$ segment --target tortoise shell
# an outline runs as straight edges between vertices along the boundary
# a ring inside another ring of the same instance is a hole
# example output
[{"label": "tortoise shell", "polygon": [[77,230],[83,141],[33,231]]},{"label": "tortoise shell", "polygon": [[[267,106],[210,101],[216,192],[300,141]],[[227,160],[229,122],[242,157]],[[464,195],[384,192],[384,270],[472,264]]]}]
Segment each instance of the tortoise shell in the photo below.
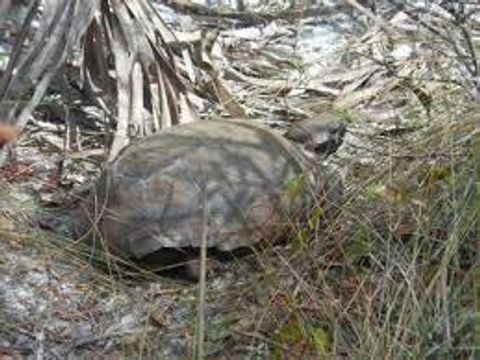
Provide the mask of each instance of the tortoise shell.
[{"label": "tortoise shell", "polygon": [[91,216],[98,221],[96,228],[112,252],[126,258],[141,259],[161,250],[201,247],[202,235],[206,234],[207,246],[222,251],[229,251],[254,245],[264,239],[271,240],[283,232],[287,224],[301,214],[312,199],[320,175],[299,149],[279,134],[267,127],[250,120],[203,120],[172,127],[127,146],[105,169],[90,197]]}]

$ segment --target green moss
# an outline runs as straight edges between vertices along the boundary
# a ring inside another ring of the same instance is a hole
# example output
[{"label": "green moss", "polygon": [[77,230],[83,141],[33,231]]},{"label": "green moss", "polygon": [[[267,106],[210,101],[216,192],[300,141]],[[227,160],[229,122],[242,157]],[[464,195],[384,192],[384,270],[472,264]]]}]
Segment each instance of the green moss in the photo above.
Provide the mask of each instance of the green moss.
[{"label": "green moss", "polygon": [[285,355],[288,354],[289,358],[294,358],[297,356],[301,356],[309,353],[313,353],[319,356],[326,356],[332,349],[332,342],[331,337],[327,330],[321,327],[307,325],[302,319],[296,317],[293,318],[282,327],[278,331],[273,337],[272,340],[273,346],[270,354],[272,359],[275,360],[286,359]]}]

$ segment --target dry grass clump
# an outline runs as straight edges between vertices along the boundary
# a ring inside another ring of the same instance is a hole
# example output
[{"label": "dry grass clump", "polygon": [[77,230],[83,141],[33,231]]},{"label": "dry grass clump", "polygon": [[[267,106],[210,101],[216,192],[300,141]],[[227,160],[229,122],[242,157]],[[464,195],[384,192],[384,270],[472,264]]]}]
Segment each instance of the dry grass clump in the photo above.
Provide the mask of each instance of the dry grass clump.
[{"label": "dry grass clump", "polygon": [[266,329],[270,339],[270,354],[276,359],[345,357],[353,359],[446,358],[475,358],[475,305],[478,282],[478,232],[479,200],[476,187],[480,154],[480,143],[476,136],[479,120],[474,111],[466,112],[460,117],[449,114],[419,131],[396,140],[385,142],[386,151],[381,151],[374,165],[358,163],[351,164],[347,179],[347,197],[340,216],[326,229],[311,231],[308,240],[295,241],[275,259],[263,257],[262,261],[268,272],[269,296],[256,327]]}]

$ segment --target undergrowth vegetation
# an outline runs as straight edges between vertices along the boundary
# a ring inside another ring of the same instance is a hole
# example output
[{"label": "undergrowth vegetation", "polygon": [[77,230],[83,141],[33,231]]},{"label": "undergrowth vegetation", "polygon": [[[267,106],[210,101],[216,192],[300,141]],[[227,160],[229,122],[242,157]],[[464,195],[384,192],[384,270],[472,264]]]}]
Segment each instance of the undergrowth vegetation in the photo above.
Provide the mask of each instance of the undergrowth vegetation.
[{"label": "undergrowth vegetation", "polygon": [[[330,57],[340,59],[336,65],[309,72],[308,54],[297,63],[295,43],[292,52],[277,51],[275,40],[282,46],[302,38],[289,23],[275,28],[260,48],[256,41],[229,30],[214,39],[220,61],[205,63],[213,80],[196,92],[220,104],[209,104],[202,116],[260,114],[274,118],[321,117],[328,111],[348,122],[349,141],[327,163],[334,169],[332,182],[342,183],[343,195],[327,206],[321,202],[306,221],[292,220],[290,238],[226,262],[209,259],[207,281],[196,284],[164,277],[109,254],[104,243],[90,244],[71,232],[76,217],[51,210],[56,225],[46,231],[43,216],[51,211],[38,199],[40,191],[61,192],[60,181],[36,164],[39,160],[31,155],[29,166],[19,163],[0,168],[0,355],[69,358],[116,358],[173,359],[178,358],[237,359],[480,359],[480,269],[479,265],[480,159],[477,47],[472,34],[478,27],[470,13],[460,18],[444,9],[418,8],[391,1],[391,10],[377,16],[367,11],[370,27],[361,38],[349,33],[349,43]],[[131,79],[129,86],[119,86],[121,106],[108,97],[111,115],[116,121],[118,146],[126,142],[131,120],[140,121],[145,106],[160,118],[160,108],[149,103],[158,96],[165,102],[168,124],[176,123],[182,112],[175,106],[191,88],[162,87],[163,79],[176,84],[186,74],[162,72],[170,66],[158,66],[157,46],[140,47],[147,39],[127,25],[122,29],[134,32],[125,48],[115,45],[122,32],[93,27],[84,49],[87,55],[103,45],[94,39],[112,35],[103,58],[117,57],[121,76]],[[92,0],[83,21],[114,28],[133,19],[143,26],[147,23],[135,1],[104,1],[104,18],[95,16]],[[26,135],[17,142],[26,157],[41,139],[74,162],[89,163],[76,152],[61,151],[63,138],[39,137],[27,126]],[[142,75],[149,67],[132,66],[132,76],[121,59],[128,56],[157,64],[148,88],[152,98],[144,103]],[[100,128],[84,132],[83,145],[96,146],[97,154],[104,154],[104,135],[113,128],[99,119]],[[77,29],[69,25],[76,11],[85,12],[74,2],[62,2],[69,15],[60,23],[62,31]],[[27,59],[36,73],[50,79],[62,65],[54,56],[48,73],[35,68],[47,66]],[[47,48],[42,41],[36,44],[35,50],[67,52],[60,35]],[[36,80],[37,94],[23,116],[24,123],[48,85]],[[30,79],[11,65],[12,76]],[[42,114],[36,127],[46,126],[48,116]],[[106,66],[101,68],[105,80],[113,71]],[[49,124],[54,133],[69,132],[67,124],[62,131]],[[69,182],[69,190],[88,178]],[[148,25],[153,29],[159,27],[158,20]],[[182,47],[182,59],[190,58]],[[100,135],[100,141],[84,141]],[[137,54],[148,52],[147,59]]]},{"label": "undergrowth vegetation", "polygon": [[276,268],[270,271],[271,300],[266,309],[264,324],[272,335],[272,358],[312,358],[338,356],[354,359],[403,359],[474,358],[478,355],[475,334],[478,294],[478,184],[479,144],[476,133],[480,120],[474,108],[457,115],[448,115],[400,142],[388,141],[389,152],[374,165],[355,164],[346,177],[346,202],[341,205],[341,212],[329,229],[312,233],[309,244],[298,252],[298,247],[279,261]]}]

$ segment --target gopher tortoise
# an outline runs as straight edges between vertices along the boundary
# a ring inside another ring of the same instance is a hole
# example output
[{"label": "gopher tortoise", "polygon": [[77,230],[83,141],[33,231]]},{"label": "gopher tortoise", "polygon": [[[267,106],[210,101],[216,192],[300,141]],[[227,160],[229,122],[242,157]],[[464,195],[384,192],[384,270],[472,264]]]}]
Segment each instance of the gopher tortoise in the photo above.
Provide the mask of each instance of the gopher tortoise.
[{"label": "gopher tortoise", "polygon": [[[252,247],[264,240],[271,241],[285,232],[286,224],[299,217],[311,203],[313,194],[320,194],[325,184],[322,173],[311,159],[303,153],[298,146],[267,126],[252,120],[229,120],[204,120],[172,127],[127,146],[105,169],[88,199],[88,219],[97,226],[90,226],[93,237],[105,241],[110,251],[120,257],[158,266],[170,266],[197,255],[205,233],[209,254],[231,252],[237,249]],[[332,143],[327,149],[339,146],[345,132],[343,124],[326,124],[323,129],[331,135],[326,139]],[[292,128],[293,135],[298,134],[298,129]]]}]

